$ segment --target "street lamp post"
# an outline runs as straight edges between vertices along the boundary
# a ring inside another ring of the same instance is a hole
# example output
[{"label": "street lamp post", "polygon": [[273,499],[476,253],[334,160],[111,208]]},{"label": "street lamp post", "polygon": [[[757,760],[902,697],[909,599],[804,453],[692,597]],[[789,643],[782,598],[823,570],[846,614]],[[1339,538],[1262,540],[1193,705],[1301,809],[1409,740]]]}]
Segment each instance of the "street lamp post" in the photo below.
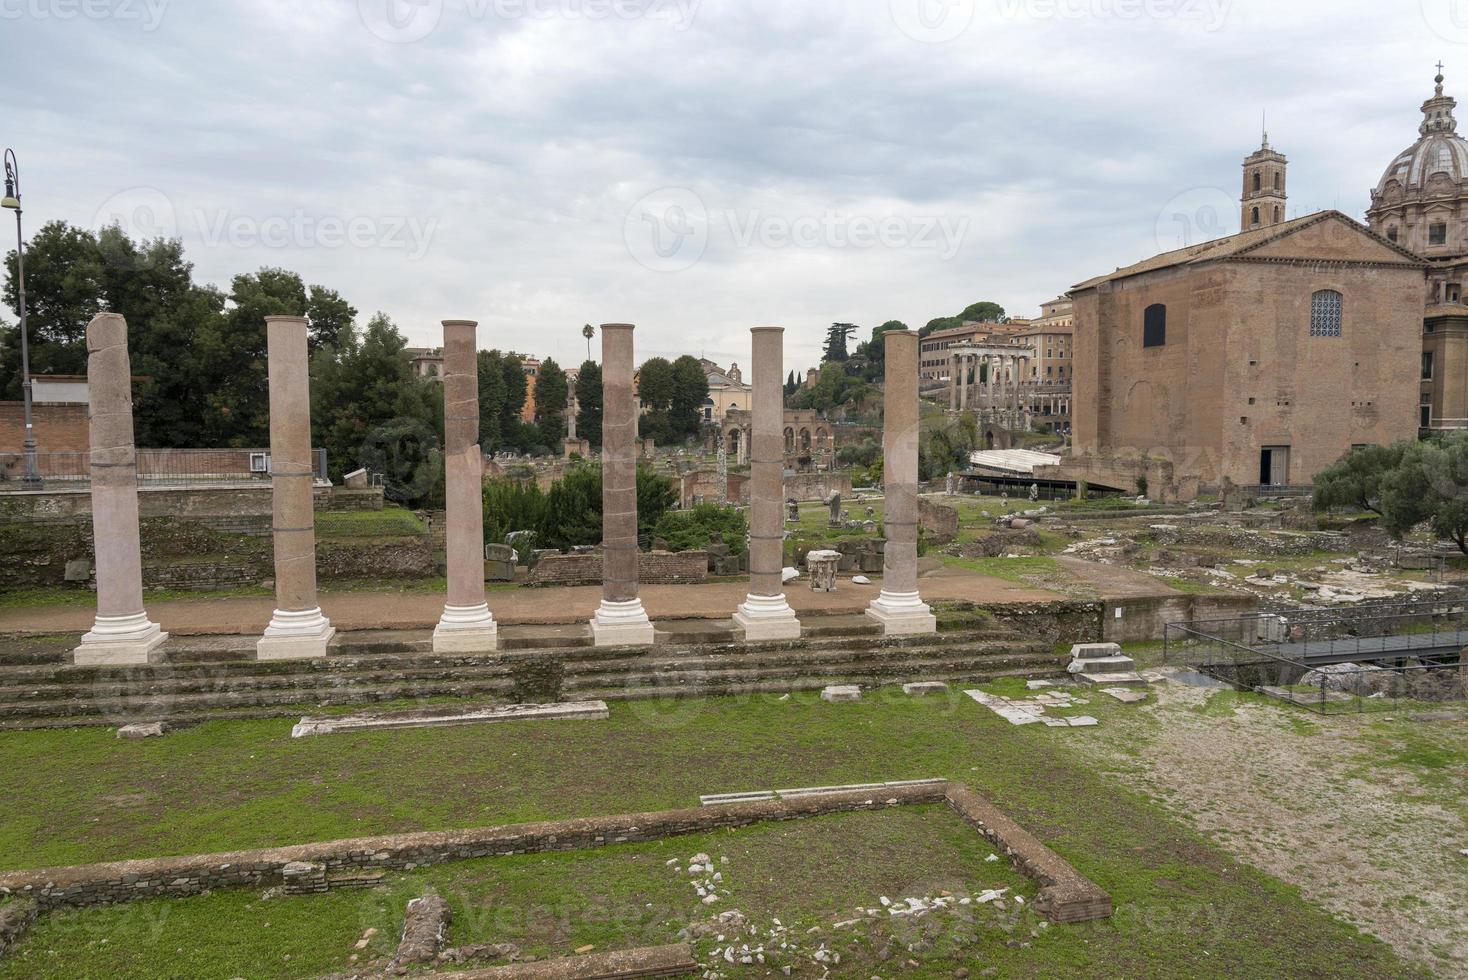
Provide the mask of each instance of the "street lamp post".
[{"label": "street lamp post", "polygon": [[37,465],[37,452],[32,413],[33,391],[29,365],[27,315],[24,274],[24,248],[22,226],[22,212],[17,163],[14,151],[8,148],[4,152],[5,196],[0,202],[1,208],[15,211],[17,226],[17,284],[23,384],[24,426],[24,468],[23,486],[28,489],[39,489],[42,484]]}]

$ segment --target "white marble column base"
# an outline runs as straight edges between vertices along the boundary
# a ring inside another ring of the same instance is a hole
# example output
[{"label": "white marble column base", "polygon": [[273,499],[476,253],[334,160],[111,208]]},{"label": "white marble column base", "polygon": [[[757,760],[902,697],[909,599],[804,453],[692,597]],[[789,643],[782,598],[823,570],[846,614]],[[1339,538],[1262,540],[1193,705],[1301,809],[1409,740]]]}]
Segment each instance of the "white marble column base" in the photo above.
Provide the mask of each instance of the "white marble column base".
[{"label": "white marble column base", "polygon": [[880,623],[886,635],[932,634],[937,632],[937,621],[929,606],[921,601],[919,593],[891,593],[884,591],[873,601],[866,611],[866,615]]},{"label": "white marble column base", "polygon": [[590,623],[595,647],[621,646],[652,646],[655,642],[655,631],[639,598],[624,602],[603,601]]},{"label": "white marble column base", "polygon": [[739,606],[733,618],[736,625],[743,629],[745,642],[756,642],[799,639],[801,635],[801,625],[794,611],[783,594],[778,596],[757,596],[750,593],[745,603]]},{"label": "white marble column base", "polygon": [[73,656],[76,666],[136,665],[156,662],[158,649],[168,638],[169,634],[162,632],[159,625],[148,620],[145,611],[128,616],[110,617],[97,616],[92,631],[84,635]]},{"label": "white marble column base", "polygon": [[318,607],[310,611],[294,612],[276,610],[263,636],[257,643],[257,660],[265,661],[311,659],[326,658],[328,645],[337,632]]},{"label": "white marble column base", "polygon": [[459,607],[446,605],[441,620],[433,634],[433,653],[471,653],[496,651],[498,647],[498,627],[486,603],[471,607]]}]

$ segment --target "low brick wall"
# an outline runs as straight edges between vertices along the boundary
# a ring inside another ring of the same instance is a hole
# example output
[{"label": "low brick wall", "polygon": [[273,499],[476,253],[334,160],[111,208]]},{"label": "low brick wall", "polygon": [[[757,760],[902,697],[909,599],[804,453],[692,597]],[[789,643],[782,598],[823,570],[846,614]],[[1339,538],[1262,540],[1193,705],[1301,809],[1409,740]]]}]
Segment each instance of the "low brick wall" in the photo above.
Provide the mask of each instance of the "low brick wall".
[{"label": "low brick wall", "polygon": [[[698,584],[708,580],[708,553],[704,551],[689,551],[680,553],[662,552],[639,553],[639,581],[644,584]],[[596,585],[602,583],[603,567],[602,554],[598,553],[563,555],[553,555],[542,558],[531,572],[525,584],[529,586],[573,585]]]},{"label": "low brick wall", "polygon": [[[1037,908],[1056,922],[1078,922],[1112,915],[1110,896],[976,792],[958,783],[933,782],[906,786],[886,786],[747,802],[715,803],[698,808],[596,818],[543,822],[481,829],[393,835],[249,851],[117,862],[0,874],[0,896],[19,896],[0,910],[0,928],[7,912],[26,919],[11,932],[12,939],[26,928],[38,912],[146,899],[188,897],[211,889],[281,886],[298,893],[328,889],[334,873],[383,869],[405,871],[457,860],[580,850],[837,813],[875,811],[901,805],[945,803],[1014,862],[1017,869],[1040,885]],[[317,881],[302,886],[303,876]]]}]

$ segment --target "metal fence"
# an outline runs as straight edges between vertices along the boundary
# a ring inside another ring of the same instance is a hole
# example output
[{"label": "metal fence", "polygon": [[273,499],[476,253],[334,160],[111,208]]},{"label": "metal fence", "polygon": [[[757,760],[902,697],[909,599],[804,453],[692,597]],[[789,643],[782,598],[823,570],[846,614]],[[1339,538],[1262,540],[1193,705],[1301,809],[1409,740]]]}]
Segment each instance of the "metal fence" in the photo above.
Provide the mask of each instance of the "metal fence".
[{"label": "metal fence", "polygon": [[[269,483],[271,476],[271,452],[263,449],[138,449],[137,454],[137,472],[139,487],[177,486],[211,486],[220,487]],[[40,488],[25,485],[26,461],[23,453],[0,453],[0,492],[16,492],[39,489],[45,491],[90,488],[90,453],[84,452],[36,453],[36,468],[41,480]],[[313,466],[317,480],[327,481],[327,458],[325,449],[314,449]]]},{"label": "metal fence", "polygon": [[1356,607],[1283,616],[1262,614],[1230,619],[1168,624],[1164,632],[1164,660],[1185,665],[1242,689],[1256,691],[1326,714],[1383,710],[1418,704],[1468,699],[1468,662],[1463,652],[1468,643],[1468,606],[1461,594],[1429,601]]}]

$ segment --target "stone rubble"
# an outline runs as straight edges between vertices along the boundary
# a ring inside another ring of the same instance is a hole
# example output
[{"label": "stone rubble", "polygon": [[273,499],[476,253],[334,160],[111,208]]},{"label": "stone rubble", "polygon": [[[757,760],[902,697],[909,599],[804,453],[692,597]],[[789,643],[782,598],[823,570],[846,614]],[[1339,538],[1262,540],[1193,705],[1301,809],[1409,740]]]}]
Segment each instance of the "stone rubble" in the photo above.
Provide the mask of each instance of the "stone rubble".
[{"label": "stone rubble", "polygon": [[1048,727],[1091,727],[1099,725],[1099,720],[1089,716],[1063,717],[1047,716],[1047,709],[1066,709],[1089,704],[1089,700],[1078,698],[1066,692],[1048,693],[1027,699],[1013,699],[995,695],[979,690],[967,690],[965,694],[980,704],[990,709],[1015,726],[1042,724]]}]

